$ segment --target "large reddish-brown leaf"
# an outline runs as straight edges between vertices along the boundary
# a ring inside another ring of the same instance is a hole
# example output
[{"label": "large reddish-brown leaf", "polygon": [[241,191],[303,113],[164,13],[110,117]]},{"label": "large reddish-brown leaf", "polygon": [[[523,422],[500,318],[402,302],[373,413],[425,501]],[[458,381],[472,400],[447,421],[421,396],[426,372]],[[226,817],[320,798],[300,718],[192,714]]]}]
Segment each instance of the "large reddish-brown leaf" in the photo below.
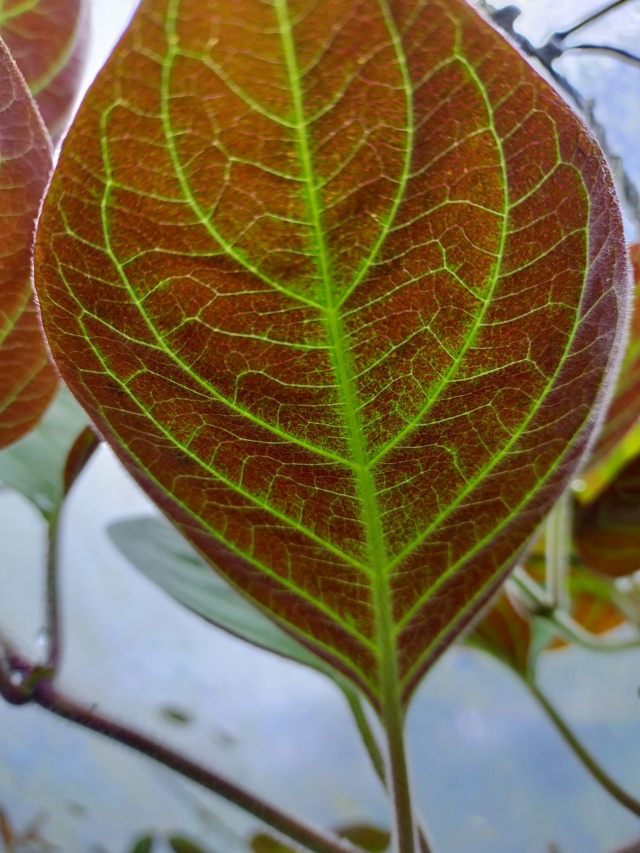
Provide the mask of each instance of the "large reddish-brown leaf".
[{"label": "large reddish-brown leaf", "polygon": [[45,128],[23,79],[4,44],[0,41],[0,218],[2,222],[2,249],[0,253],[0,448],[12,442],[28,431],[38,420],[54,393],[56,382],[55,374],[49,362],[32,294],[31,264],[36,218],[52,165],[51,145]]},{"label": "large reddish-brown leaf", "polygon": [[611,182],[596,144],[563,102],[463,0],[234,0],[143,0],[138,14],[90,93],[72,129],[45,207],[37,251],[37,283],[52,351],[66,380],[134,476],[209,560],[284,627],[352,678],[378,704],[381,692],[407,699],[421,675],[492,593],[577,467],[602,400],[607,365],[618,358],[617,317],[628,301],[625,249]]},{"label": "large reddish-brown leaf", "polygon": [[87,47],[89,0],[4,0],[0,5],[0,33],[27,82],[36,100],[44,120],[53,138],[57,138],[64,128],[70,111],[77,94],[78,86]]}]

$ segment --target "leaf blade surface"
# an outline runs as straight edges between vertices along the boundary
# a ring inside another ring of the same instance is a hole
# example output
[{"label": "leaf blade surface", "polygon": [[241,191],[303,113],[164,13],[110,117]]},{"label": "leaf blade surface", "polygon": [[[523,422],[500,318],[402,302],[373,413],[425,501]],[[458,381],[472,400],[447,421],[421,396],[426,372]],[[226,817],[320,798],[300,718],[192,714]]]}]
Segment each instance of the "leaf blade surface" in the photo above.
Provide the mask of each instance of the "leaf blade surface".
[{"label": "leaf blade surface", "polygon": [[63,375],[131,471],[201,552],[293,634],[354,680],[377,703],[383,669],[408,696],[423,672],[494,590],[576,466],[587,441],[611,351],[617,357],[616,317],[627,281],[619,218],[597,146],[547,86],[464,2],[417,4],[354,0],[225,4],[146,0],[81,111],[45,207],[39,250],[39,291],[51,346]]},{"label": "leaf blade surface", "polygon": [[37,103],[44,121],[55,140],[60,136],[77,93],[78,85],[87,48],[89,6],[87,0],[8,0],[0,5],[0,33],[27,82]]},{"label": "leaf blade surface", "polygon": [[4,44],[0,39],[0,212],[3,224],[3,249],[0,261],[0,448],[7,446],[33,427],[43,412],[54,393],[56,381],[53,369],[49,363],[32,293],[31,266],[36,218],[52,165],[51,148],[45,128],[22,77]]}]

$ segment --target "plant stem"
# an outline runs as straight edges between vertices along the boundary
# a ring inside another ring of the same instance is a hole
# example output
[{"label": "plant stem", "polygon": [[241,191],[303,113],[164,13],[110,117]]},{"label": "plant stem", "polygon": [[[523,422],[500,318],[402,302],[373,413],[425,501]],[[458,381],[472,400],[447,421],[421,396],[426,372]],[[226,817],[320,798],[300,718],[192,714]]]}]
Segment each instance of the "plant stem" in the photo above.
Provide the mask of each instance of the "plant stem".
[{"label": "plant stem", "polygon": [[586,630],[567,612],[553,607],[549,595],[531,578],[524,572],[516,569],[508,581],[515,585],[535,617],[551,622],[566,639],[592,651],[605,652],[620,651],[632,648],[637,648],[640,644],[640,637],[623,640],[612,640],[604,636],[600,636]]},{"label": "plant stem", "polygon": [[598,11],[590,15],[590,16],[566,30],[555,34],[557,38],[564,39],[571,34],[585,27],[616,8],[621,6],[627,2],[627,0],[615,0],[615,2],[610,3]]},{"label": "plant stem", "polygon": [[[346,683],[338,683],[349,705],[354,719],[374,769],[384,788],[387,789],[387,775],[385,761],[374,733],[365,714],[360,695]],[[420,853],[431,853],[431,849],[427,840],[426,832],[418,817],[417,822],[418,842]]]},{"label": "plant stem", "polygon": [[301,822],[214,771],[209,770],[153,740],[118,723],[93,710],[85,708],[61,694],[49,682],[41,682],[34,690],[33,699],[37,704],[59,716],[125,745],[174,770],[243,809],[268,825],[274,830],[315,853],[354,853],[354,848]]},{"label": "plant stem", "polygon": [[46,516],[47,528],[46,593],[46,615],[47,655],[45,667],[50,670],[50,678],[54,675],[59,667],[61,658],[61,625],[59,583],[59,536],[61,520],[69,493],[97,449],[101,443],[91,427],[85,427],[77,437],[66,458],[62,479],[62,495],[54,510]]},{"label": "plant stem", "polygon": [[59,587],[59,534],[62,505],[48,518],[47,535],[46,590],[46,618],[47,652],[46,665],[54,674],[57,670],[60,662],[61,650]]},{"label": "plant stem", "polygon": [[611,796],[634,814],[640,817],[640,801],[636,799],[616,783],[598,763],[573,733],[558,712],[537,685],[532,681],[524,679],[525,683],[565,741],[583,765]]},{"label": "plant stem", "polygon": [[376,774],[385,788],[387,784],[385,762],[376,738],[366,717],[360,695],[346,683],[338,683],[340,688],[346,699],[359,732]]},{"label": "plant stem", "polygon": [[612,47],[606,45],[590,44],[578,44],[567,47],[567,51],[574,51],[578,50],[589,51],[594,51],[609,54],[633,65],[640,65],[640,56],[620,48]]},{"label": "plant stem", "polygon": [[554,609],[560,606],[566,606],[568,599],[566,581],[569,570],[570,562],[572,511],[572,494],[567,491],[560,497],[549,516],[545,528],[545,586],[551,604]]},{"label": "plant stem", "polygon": [[[327,835],[285,813],[223,776],[202,766],[169,748],[111,719],[91,708],[86,708],[57,690],[42,668],[32,667],[15,652],[7,641],[0,638],[0,647],[4,654],[0,662],[0,694],[11,704],[24,704],[30,701],[60,717],[124,745],[158,762],[236,805],[269,826],[278,833],[302,846],[311,853],[356,853],[356,847]],[[10,673],[17,673],[24,675],[20,685],[15,685]]]},{"label": "plant stem", "polygon": [[394,809],[396,853],[416,853],[417,847],[416,827],[413,816],[412,801],[404,738],[404,716],[397,690],[397,680],[394,672],[391,678],[383,679],[382,712],[381,716],[387,738],[389,770],[386,776],[388,780],[388,787]]}]

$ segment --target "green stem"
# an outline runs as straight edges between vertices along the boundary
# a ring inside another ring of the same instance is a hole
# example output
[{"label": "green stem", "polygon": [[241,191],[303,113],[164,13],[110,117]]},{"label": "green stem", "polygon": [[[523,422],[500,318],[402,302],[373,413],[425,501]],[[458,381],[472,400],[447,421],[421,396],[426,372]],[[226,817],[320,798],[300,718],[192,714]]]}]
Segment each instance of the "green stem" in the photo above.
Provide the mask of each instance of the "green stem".
[{"label": "green stem", "polygon": [[404,716],[397,695],[394,681],[394,689],[383,691],[382,721],[387,735],[389,770],[387,776],[389,780],[389,788],[394,808],[396,853],[416,853],[417,847],[416,825],[413,816],[412,800],[404,738]]},{"label": "green stem", "polygon": [[618,785],[598,763],[573,733],[555,708],[536,684],[532,681],[523,679],[532,694],[547,714],[559,733],[583,765],[611,796],[635,815],[640,817],[640,802]]},{"label": "green stem", "polygon": [[[362,739],[374,769],[384,788],[387,789],[387,774],[385,761],[375,736],[364,711],[360,695],[346,683],[338,684],[342,691],[351,709],[354,720]],[[418,817],[417,822],[418,841],[420,853],[431,853],[431,848],[427,839],[426,830]]]},{"label": "green stem", "polygon": [[566,584],[570,563],[570,557],[572,514],[572,494],[567,491],[560,497],[548,518],[545,528],[545,585],[552,607],[566,606],[568,599]]},{"label": "green stem", "polygon": [[59,574],[59,537],[61,521],[69,493],[97,449],[100,443],[92,428],[86,426],[77,437],[70,450],[65,461],[62,480],[62,494],[53,511],[45,515],[47,526],[46,589],[46,613],[47,657],[44,666],[53,678],[59,666],[61,658],[61,628]]},{"label": "green stem", "polygon": [[383,786],[387,786],[385,761],[375,736],[364,711],[360,695],[346,683],[338,683],[340,688],[346,699],[359,732],[374,769]]},{"label": "green stem", "polygon": [[62,510],[61,504],[48,520],[47,527],[46,594],[46,625],[47,653],[46,666],[54,674],[57,670],[60,662],[61,652],[60,612],[59,595],[59,568],[58,564],[59,546],[59,533]]},{"label": "green stem", "polygon": [[619,651],[636,648],[640,645],[640,636],[625,640],[612,640],[604,636],[600,636],[586,630],[566,612],[553,606],[549,596],[538,584],[523,571],[516,570],[508,581],[516,586],[534,616],[551,622],[566,639],[592,651],[604,652]]}]

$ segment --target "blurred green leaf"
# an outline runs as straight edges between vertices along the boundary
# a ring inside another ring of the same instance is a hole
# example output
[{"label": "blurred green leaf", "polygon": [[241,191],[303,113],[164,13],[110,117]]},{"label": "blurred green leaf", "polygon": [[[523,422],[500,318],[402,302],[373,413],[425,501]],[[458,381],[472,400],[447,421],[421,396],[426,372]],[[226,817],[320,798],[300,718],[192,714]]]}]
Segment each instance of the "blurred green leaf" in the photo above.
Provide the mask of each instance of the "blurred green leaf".
[{"label": "blurred green leaf", "polygon": [[38,426],[22,439],[0,452],[0,482],[19,492],[38,508],[47,519],[56,511],[64,496],[64,478],[67,459],[78,437],[87,426],[88,418],[66,388],[61,387]]},{"label": "blurred green leaf", "polygon": [[165,519],[154,517],[139,517],[115,523],[108,528],[109,535],[116,546],[139,570],[171,596],[198,615],[215,625],[253,644],[321,671],[335,680],[342,680],[340,675],[278,627],[260,612],[207,565],[179,533]]},{"label": "blurred green leaf", "polygon": [[390,843],[390,834],[388,830],[361,823],[357,823],[352,825],[346,826],[336,831],[336,833],[339,837],[349,841],[358,847],[369,853],[384,853],[389,849]]},{"label": "blurred green leaf", "polygon": [[131,853],[150,853],[153,849],[154,840],[152,836],[148,835],[139,839],[134,845],[130,852]]},{"label": "blurred green leaf", "polygon": [[188,838],[181,836],[171,836],[168,840],[169,845],[175,853],[209,853],[209,852]]},{"label": "blurred green leaf", "polygon": [[265,833],[257,833],[252,839],[250,843],[251,850],[255,853],[296,853],[295,849],[290,847],[275,839]]},{"label": "blurred green leaf", "polygon": [[162,706],[159,710],[162,717],[166,720],[173,723],[183,725],[189,724],[192,720],[192,717],[186,712],[172,706]]}]

